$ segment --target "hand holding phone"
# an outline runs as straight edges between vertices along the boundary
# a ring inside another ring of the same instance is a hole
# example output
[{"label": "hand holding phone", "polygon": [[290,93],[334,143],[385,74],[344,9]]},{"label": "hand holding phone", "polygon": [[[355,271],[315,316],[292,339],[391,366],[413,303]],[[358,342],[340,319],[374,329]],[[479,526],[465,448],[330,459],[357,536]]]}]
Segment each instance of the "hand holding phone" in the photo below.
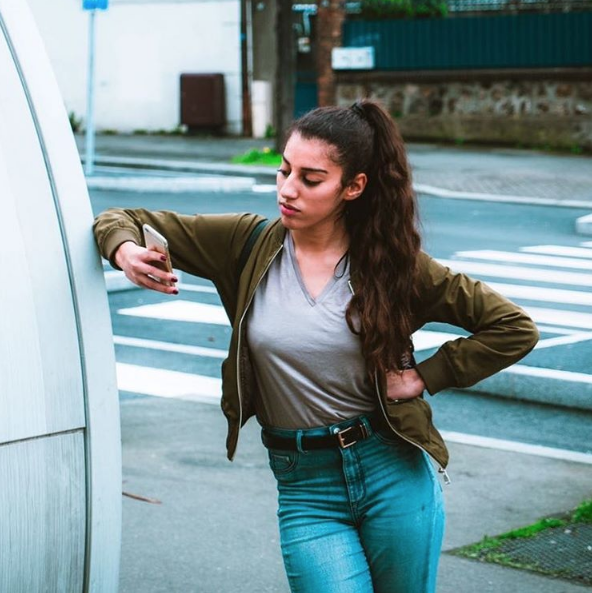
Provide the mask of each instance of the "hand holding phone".
[{"label": "hand holding phone", "polygon": [[[154,261],[151,265],[171,274],[173,273],[167,240],[151,226],[145,223],[142,228],[144,236],[145,246],[148,250],[158,252],[166,257],[166,261]],[[166,286],[174,286],[174,283],[163,280],[155,276],[148,274],[150,278]]]}]

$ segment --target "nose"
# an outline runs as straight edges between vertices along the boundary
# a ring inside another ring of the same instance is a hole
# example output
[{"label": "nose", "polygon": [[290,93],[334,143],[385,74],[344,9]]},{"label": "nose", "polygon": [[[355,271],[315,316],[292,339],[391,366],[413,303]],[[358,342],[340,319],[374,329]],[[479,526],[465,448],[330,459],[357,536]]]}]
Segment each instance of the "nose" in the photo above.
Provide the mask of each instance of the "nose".
[{"label": "nose", "polygon": [[293,199],[297,197],[297,190],[295,180],[293,177],[292,172],[287,178],[283,178],[278,184],[278,191],[281,197],[288,199]]}]

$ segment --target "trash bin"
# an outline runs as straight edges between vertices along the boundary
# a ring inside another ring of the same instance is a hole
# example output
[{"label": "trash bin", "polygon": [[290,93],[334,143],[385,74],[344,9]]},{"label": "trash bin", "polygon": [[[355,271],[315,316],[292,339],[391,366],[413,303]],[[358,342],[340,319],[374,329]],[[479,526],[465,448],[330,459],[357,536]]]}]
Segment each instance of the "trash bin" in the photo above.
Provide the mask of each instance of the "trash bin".
[{"label": "trash bin", "polygon": [[223,74],[217,73],[209,74],[185,73],[180,75],[180,123],[190,130],[204,130],[221,131],[226,123],[225,116],[225,87]]}]

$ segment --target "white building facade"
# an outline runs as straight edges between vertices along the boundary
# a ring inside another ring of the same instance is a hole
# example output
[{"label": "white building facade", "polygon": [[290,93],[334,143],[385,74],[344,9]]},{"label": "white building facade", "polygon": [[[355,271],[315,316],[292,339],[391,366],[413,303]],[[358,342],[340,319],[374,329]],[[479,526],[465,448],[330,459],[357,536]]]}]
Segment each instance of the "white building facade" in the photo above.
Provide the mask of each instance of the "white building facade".
[{"label": "white building facade", "polygon": [[[98,131],[110,130],[120,132],[174,130],[180,123],[180,74],[185,73],[222,73],[225,83],[226,133],[238,135],[241,131],[241,101],[240,0],[109,0],[109,10],[96,12],[95,87],[95,124]],[[68,111],[84,121],[86,114],[86,105],[89,13],[82,9],[82,0],[28,0],[44,41]]]}]

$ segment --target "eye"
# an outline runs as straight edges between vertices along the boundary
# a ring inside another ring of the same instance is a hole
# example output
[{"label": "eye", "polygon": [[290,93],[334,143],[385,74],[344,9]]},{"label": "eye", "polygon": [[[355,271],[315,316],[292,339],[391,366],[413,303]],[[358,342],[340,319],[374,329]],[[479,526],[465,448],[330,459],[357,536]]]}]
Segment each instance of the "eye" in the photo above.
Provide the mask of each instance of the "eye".
[{"label": "eye", "polygon": [[306,178],[303,178],[303,182],[306,186],[313,187],[318,185],[322,182],[320,181],[313,181]]},{"label": "eye", "polygon": [[283,177],[287,177],[289,173],[287,170],[280,168],[278,170],[277,168],[277,173],[283,176]]}]

